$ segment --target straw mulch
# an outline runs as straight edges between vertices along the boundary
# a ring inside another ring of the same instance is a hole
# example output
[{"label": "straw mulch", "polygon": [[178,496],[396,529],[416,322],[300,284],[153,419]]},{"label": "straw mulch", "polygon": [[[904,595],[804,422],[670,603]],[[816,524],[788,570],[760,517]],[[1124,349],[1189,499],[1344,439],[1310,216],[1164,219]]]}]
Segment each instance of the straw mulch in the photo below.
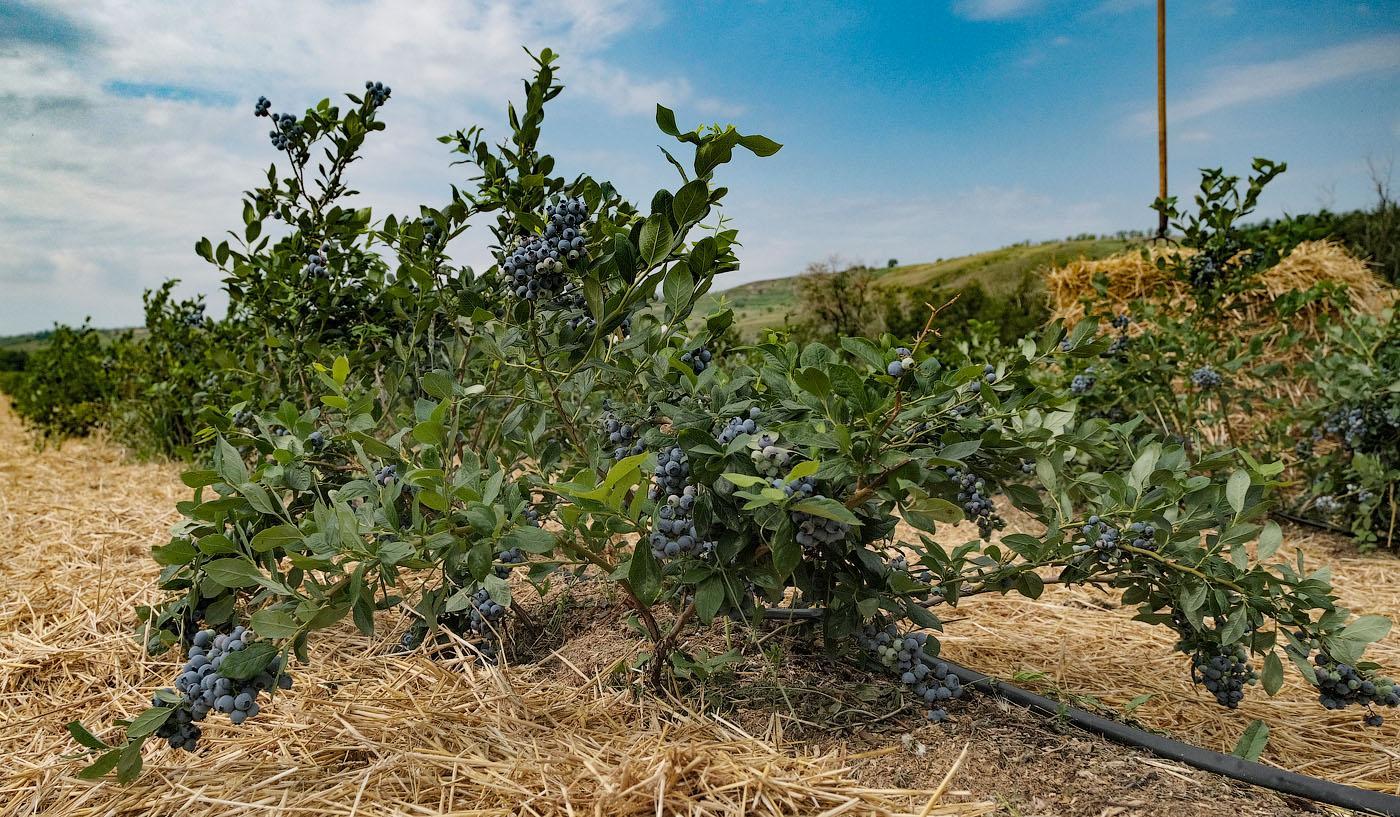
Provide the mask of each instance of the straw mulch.
[{"label": "straw mulch", "polygon": [[[1137,608],[1119,606],[1118,597],[1090,587],[1048,586],[1039,601],[1017,595],[976,597],[940,614],[952,622],[943,636],[944,656],[994,676],[1019,679],[1019,685],[1093,709],[1099,703],[1120,714],[1140,694],[1152,696],[1130,712],[1133,722],[1198,746],[1229,753],[1245,728],[1256,718],[1271,726],[1270,740],[1261,760],[1286,769],[1360,787],[1400,795],[1400,710],[1380,709],[1387,719],[1381,728],[1364,728],[1358,708],[1333,713],[1320,707],[1315,693],[1285,661],[1286,683],[1276,698],[1267,696],[1259,686],[1250,687],[1244,703],[1234,712],[1218,706],[1207,691],[1190,683],[1187,657],[1173,650],[1175,639],[1169,631],[1130,620]],[[1279,556],[1292,561],[1294,550],[1302,550],[1310,570],[1328,564],[1333,570],[1333,585],[1343,603],[1356,614],[1380,614],[1400,622],[1400,564],[1391,556],[1360,556],[1342,539],[1289,525]],[[1400,632],[1394,631],[1367,652],[1392,677],[1400,677]],[[960,543],[976,536],[975,527],[965,524],[939,532],[942,542]],[[1009,529],[1034,530],[1033,522],[1013,509],[1005,509]]]},{"label": "straw mulch", "polygon": [[[1281,338],[1278,312],[1271,305],[1286,293],[1306,291],[1320,284],[1332,284],[1347,296],[1352,310],[1374,316],[1397,303],[1400,292],[1377,277],[1366,264],[1332,241],[1302,242],[1278,263],[1257,275],[1254,288],[1228,296],[1222,305],[1222,319],[1214,326],[1221,345],[1259,343],[1253,368],[1232,375],[1257,390],[1254,404],[1235,407],[1228,416],[1213,423],[1198,421],[1195,428],[1210,445],[1237,445],[1236,441],[1270,436],[1270,428],[1289,407],[1302,407],[1316,396],[1316,388],[1297,367],[1330,352],[1324,326],[1338,311],[1330,302],[1312,302],[1289,317],[1287,328],[1302,336],[1297,343]],[[1187,287],[1170,269],[1158,269],[1157,259],[1189,256],[1195,252],[1188,248],[1152,246],[1144,253],[1135,250],[1097,260],[1080,259],[1049,271],[1045,281],[1053,318],[1072,325],[1083,319],[1090,309],[1100,316],[1131,312],[1134,302],[1147,302],[1163,308],[1170,314],[1188,314],[1196,307]],[[1129,335],[1138,335],[1149,327],[1138,322],[1129,326]],[[1270,371],[1266,380],[1253,379],[1249,371]],[[1094,282],[1106,280],[1106,293],[1100,296]]]},{"label": "straw mulch", "polygon": [[[1150,247],[1146,258],[1138,251],[1129,251],[1098,260],[1080,259],[1049,271],[1045,282],[1053,317],[1071,325],[1084,318],[1086,301],[1098,311],[1116,314],[1126,311],[1133,302],[1142,300],[1189,310],[1188,285],[1155,264],[1156,259],[1178,255],[1184,259],[1195,252],[1188,248]],[[1364,263],[1334,241],[1310,241],[1301,243],[1277,264],[1258,275],[1257,288],[1232,296],[1225,309],[1232,314],[1231,324],[1247,338],[1257,334],[1260,309],[1288,292],[1305,291],[1325,282],[1338,286],[1348,295],[1353,309],[1373,315],[1394,304],[1399,293],[1383,281]],[[1299,316],[1296,327],[1308,334],[1313,330],[1319,305],[1312,305]],[[1102,277],[1107,281],[1106,301],[1095,291],[1094,282]]]},{"label": "straw mulch", "polygon": [[185,495],[174,466],[132,465],[101,440],[84,440],[36,454],[5,405],[0,402],[0,537],[7,549],[0,566],[0,737],[0,815],[538,815],[940,815],[976,817],[996,807],[938,783],[950,767],[908,789],[864,785],[850,773],[860,756],[753,738],[733,724],[689,711],[684,705],[613,688],[588,675],[514,667],[498,670],[387,653],[390,636],[366,639],[347,626],[318,636],[311,665],[297,670],[297,687],[278,696],[251,725],[239,729],[212,717],[205,725],[206,750],[195,756],[149,745],[145,774],[134,784],[90,783],[74,777],[83,764],[62,724],[77,718],[112,739],[111,719],[134,716],[169,678],[175,657],[147,658],[129,634],[133,605],[152,600],[156,569],[147,552],[175,520],[174,502]]}]

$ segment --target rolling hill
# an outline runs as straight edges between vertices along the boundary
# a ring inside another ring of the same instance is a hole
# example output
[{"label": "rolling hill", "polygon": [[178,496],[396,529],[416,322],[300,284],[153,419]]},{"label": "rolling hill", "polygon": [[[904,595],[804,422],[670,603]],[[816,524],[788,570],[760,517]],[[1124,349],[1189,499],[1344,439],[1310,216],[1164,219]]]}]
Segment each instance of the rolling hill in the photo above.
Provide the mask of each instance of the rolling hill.
[{"label": "rolling hill", "polygon": [[[1052,266],[1082,257],[1101,258],[1124,250],[1130,244],[1125,239],[1096,238],[1017,245],[956,258],[874,270],[878,287],[920,289],[936,286],[957,290],[978,283],[991,295],[1006,294],[1014,290],[1026,274],[1035,274]],[[734,310],[737,328],[742,338],[753,339],[761,329],[783,326],[785,318],[795,318],[798,305],[796,276],[752,282],[707,295],[697,306],[697,314],[704,314],[722,305]]]}]

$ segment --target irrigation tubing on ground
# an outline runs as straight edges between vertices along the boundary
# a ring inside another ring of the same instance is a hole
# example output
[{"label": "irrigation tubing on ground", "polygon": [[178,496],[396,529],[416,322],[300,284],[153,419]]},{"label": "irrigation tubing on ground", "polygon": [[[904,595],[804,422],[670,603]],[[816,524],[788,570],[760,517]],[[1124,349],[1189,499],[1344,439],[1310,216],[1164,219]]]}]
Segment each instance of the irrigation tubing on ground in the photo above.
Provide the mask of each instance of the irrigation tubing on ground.
[{"label": "irrigation tubing on ground", "polygon": [[[1013,703],[1065,721],[1119,743],[1144,749],[1160,757],[1180,762],[1193,767],[1282,793],[1358,811],[1390,817],[1400,817],[1400,797],[1307,776],[1190,745],[1170,738],[1155,734],[1069,706],[940,658],[964,684],[1005,699]],[[778,620],[814,620],[822,617],[822,610],[815,608],[797,609],[773,608],[764,611],[764,618]]]},{"label": "irrigation tubing on ground", "polygon": [[1291,514],[1283,511],[1275,510],[1270,514],[1291,522],[1318,529],[1337,533],[1349,536],[1354,536],[1354,532],[1346,528],[1332,524]]}]

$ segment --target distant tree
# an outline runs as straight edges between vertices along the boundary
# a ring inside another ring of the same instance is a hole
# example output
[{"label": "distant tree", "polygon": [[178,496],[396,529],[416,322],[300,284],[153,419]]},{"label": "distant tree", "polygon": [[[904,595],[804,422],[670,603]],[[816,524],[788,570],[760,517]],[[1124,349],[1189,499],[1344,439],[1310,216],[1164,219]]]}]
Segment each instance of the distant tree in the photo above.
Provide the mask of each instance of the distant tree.
[{"label": "distant tree", "polygon": [[868,334],[875,328],[871,325],[878,321],[878,315],[873,276],[869,268],[857,265],[847,265],[839,257],[833,256],[823,261],[810,263],[798,280],[799,322],[811,337],[827,338]]},{"label": "distant tree", "polygon": [[894,258],[890,258],[887,263],[887,268],[893,268],[898,266],[898,260]]}]

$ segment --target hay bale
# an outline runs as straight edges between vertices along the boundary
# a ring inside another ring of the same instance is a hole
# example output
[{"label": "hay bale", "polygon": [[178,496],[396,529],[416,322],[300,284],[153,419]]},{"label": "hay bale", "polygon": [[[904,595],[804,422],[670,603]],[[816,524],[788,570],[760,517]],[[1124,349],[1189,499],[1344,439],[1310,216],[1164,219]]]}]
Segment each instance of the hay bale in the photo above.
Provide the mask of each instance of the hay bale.
[{"label": "hay bale", "polygon": [[[1169,305],[1188,311],[1194,307],[1186,284],[1156,265],[1157,259],[1187,259],[1196,252],[1190,248],[1151,246],[1145,252],[1129,251],[1098,260],[1080,259],[1050,271],[1045,281],[1053,318],[1071,325],[1084,318],[1087,305],[1098,311],[1123,312],[1134,301],[1142,300],[1161,305]],[[1261,272],[1256,279],[1257,286],[1233,296],[1224,304],[1226,315],[1225,326],[1232,333],[1243,331],[1246,337],[1258,334],[1261,328],[1257,318],[1262,308],[1290,292],[1305,291],[1321,284],[1333,284],[1348,296],[1353,310],[1374,315],[1395,302],[1400,293],[1379,279],[1372,270],[1338,243],[1327,241],[1302,242],[1276,265]],[[1319,318],[1328,313],[1329,306],[1315,303],[1304,309],[1296,326],[1310,336],[1320,336]],[[1106,281],[1106,295],[1101,297],[1094,283],[1101,278]]]}]

